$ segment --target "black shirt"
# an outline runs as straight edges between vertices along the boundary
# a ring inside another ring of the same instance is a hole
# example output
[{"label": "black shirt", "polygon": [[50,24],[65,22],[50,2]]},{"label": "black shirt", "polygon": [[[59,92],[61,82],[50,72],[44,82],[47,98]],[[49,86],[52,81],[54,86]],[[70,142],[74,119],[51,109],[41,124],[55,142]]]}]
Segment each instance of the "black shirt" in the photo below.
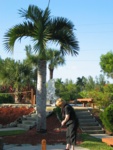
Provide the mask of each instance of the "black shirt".
[{"label": "black shirt", "polygon": [[69,115],[70,116],[68,122],[67,120],[66,125],[68,125],[73,123],[77,125],[78,125],[78,119],[76,115],[75,111],[72,106],[68,105],[70,104],[65,104],[63,108],[62,109],[62,115],[64,119],[65,117],[65,115]]}]

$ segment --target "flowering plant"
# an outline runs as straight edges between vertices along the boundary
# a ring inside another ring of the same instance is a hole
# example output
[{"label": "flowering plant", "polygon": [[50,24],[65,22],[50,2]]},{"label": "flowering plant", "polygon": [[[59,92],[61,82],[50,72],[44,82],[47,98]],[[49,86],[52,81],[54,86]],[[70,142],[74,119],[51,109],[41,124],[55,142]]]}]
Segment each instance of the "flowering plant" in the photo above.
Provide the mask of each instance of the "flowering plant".
[{"label": "flowering plant", "polygon": [[24,116],[22,115],[27,115],[32,113],[33,111],[34,113],[34,109],[35,108],[31,107],[28,108],[24,106],[20,107],[15,107],[9,106],[11,107],[0,107],[0,124],[5,125],[15,121],[16,120],[20,117]]}]

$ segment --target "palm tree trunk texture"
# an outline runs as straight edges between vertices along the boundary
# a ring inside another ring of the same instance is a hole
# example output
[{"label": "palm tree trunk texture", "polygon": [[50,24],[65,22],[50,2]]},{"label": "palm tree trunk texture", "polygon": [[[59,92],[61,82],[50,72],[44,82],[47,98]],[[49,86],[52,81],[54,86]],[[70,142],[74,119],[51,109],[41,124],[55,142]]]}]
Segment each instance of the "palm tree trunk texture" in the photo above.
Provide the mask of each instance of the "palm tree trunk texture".
[{"label": "palm tree trunk texture", "polygon": [[40,60],[39,64],[38,64],[37,79],[37,85],[36,94],[36,98],[37,114],[37,130],[43,129],[46,130],[46,61],[44,60]]},{"label": "palm tree trunk texture", "polygon": [[50,69],[50,79],[53,79],[53,73],[54,69]]}]

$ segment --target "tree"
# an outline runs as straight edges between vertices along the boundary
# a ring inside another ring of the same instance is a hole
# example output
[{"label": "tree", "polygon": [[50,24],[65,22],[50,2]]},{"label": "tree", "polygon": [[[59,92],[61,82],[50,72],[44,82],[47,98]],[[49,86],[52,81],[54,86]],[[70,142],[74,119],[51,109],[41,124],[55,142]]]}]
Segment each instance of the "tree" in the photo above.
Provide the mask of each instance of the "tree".
[{"label": "tree", "polygon": [[50,74],[50,79],[53,79],[53,76],[54,68],[56,68],[61,65],[64,65],[65,63],[65,59],[61,52],[57,50],[52,49],[48,49],[47,52],[47,54],[49,66],[48,66]]},{"label": "tree", "polygon": [[56,91],[56,95],[59,97],[61,97],[67,101],[72,100],[78,99],[77,98],[78,94],[76,88],[76,84],[72,82],[74,81],[66,79],[65,82],[61,82],[63,81],[61,79],[57,79],[55,82]]},{"label": "tree", "polygon": [[73,55],[71,56],[76,56],[78,53],[79,48],[78,43],[74,34],[74,26],[72,22],[66,18],[60,17],[56,17],[52,18],[50,15],[50,11],[48,7],[44,10],[44,11],[37,7],[38,6],[30,5],[27,10],[21,9],[19,11],[20,15],[26,20],[23,23],[15,25],[15,26],[11,28],[6,32],[4,41],[4,45],[7,51],[13,51],[15,42],[17,39],[20,40],[24,37],[30,37],[33,41],[34,43],[33,50],[38,54],[40,58],[38,62],[37,81],[36,95],[37,115],[37,130],[46,132],[46,69],[47,63],[46,56],[46,52],[48,44],[49,43],[53,42],[55,44],[59,45],[62,55],[69,54]]},{"label": "tree", "polygon": [[32,69],[31,67],[22,62],[13,60],[14,59],[7,58],[6,59],[1,61],[0,66],[1,70],[0,68],[0,78],[1,82],[0,83],[1,85],[5,85],[7,87],[11,87],[13,88],[13,92],[15,92],[18,94],[15,94],[15,102],[18,102],[18,98],[19,94],[18,93],[22,88],[23,87],[31,85],[32,79],[32,73],[33,75]]},{"label": "tree", "polygon": [[76,82],[77,88],[79,92],[83,90],[85,86],[85,77],[83,75],[82,78],[78,77]]},{"label": "tree", "polygon": [[111,51],[110,51],[104,55],[101,55],[100,60],[100,64],[102,71],[103,72],[109,77],[113,78],[113,52]]},{"label": "tree", "polygon": [[89,91],[95,88],[95,82],[92,76],[89,76],[85,82],[85,90],[89,90]]},{"label": "tree", "polygon": [[38,67],[37,63],[38,65],[39,55],[33,55],[32,50],[32,49],[31,45],[27,45],[25,46],[26,56],[27,56],[25,60],[24,61],[25,64],[32,67],[33,71],[33,77],[35,86],[36,85],[37,77],[37,73]]}]

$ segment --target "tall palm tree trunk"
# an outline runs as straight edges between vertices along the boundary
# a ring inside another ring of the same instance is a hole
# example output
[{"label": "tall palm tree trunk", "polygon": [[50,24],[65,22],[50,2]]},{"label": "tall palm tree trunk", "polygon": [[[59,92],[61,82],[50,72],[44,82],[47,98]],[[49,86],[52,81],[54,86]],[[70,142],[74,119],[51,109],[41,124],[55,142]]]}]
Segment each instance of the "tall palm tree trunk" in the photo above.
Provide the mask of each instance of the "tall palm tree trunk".
[{"label": "tall palm tree trunk", "polygon": [[53,79],[53,73],[54,69],[49,69],[50,71],[50,79]]},{"label": "tall palm tree trunk", "polygon": [[42,129],[46,130],[46,61],[44,60],[40,60],[38,64],[37,79],[37,85],[36,94],[36,98],[37,114],[37,130],[41,130]]}]

